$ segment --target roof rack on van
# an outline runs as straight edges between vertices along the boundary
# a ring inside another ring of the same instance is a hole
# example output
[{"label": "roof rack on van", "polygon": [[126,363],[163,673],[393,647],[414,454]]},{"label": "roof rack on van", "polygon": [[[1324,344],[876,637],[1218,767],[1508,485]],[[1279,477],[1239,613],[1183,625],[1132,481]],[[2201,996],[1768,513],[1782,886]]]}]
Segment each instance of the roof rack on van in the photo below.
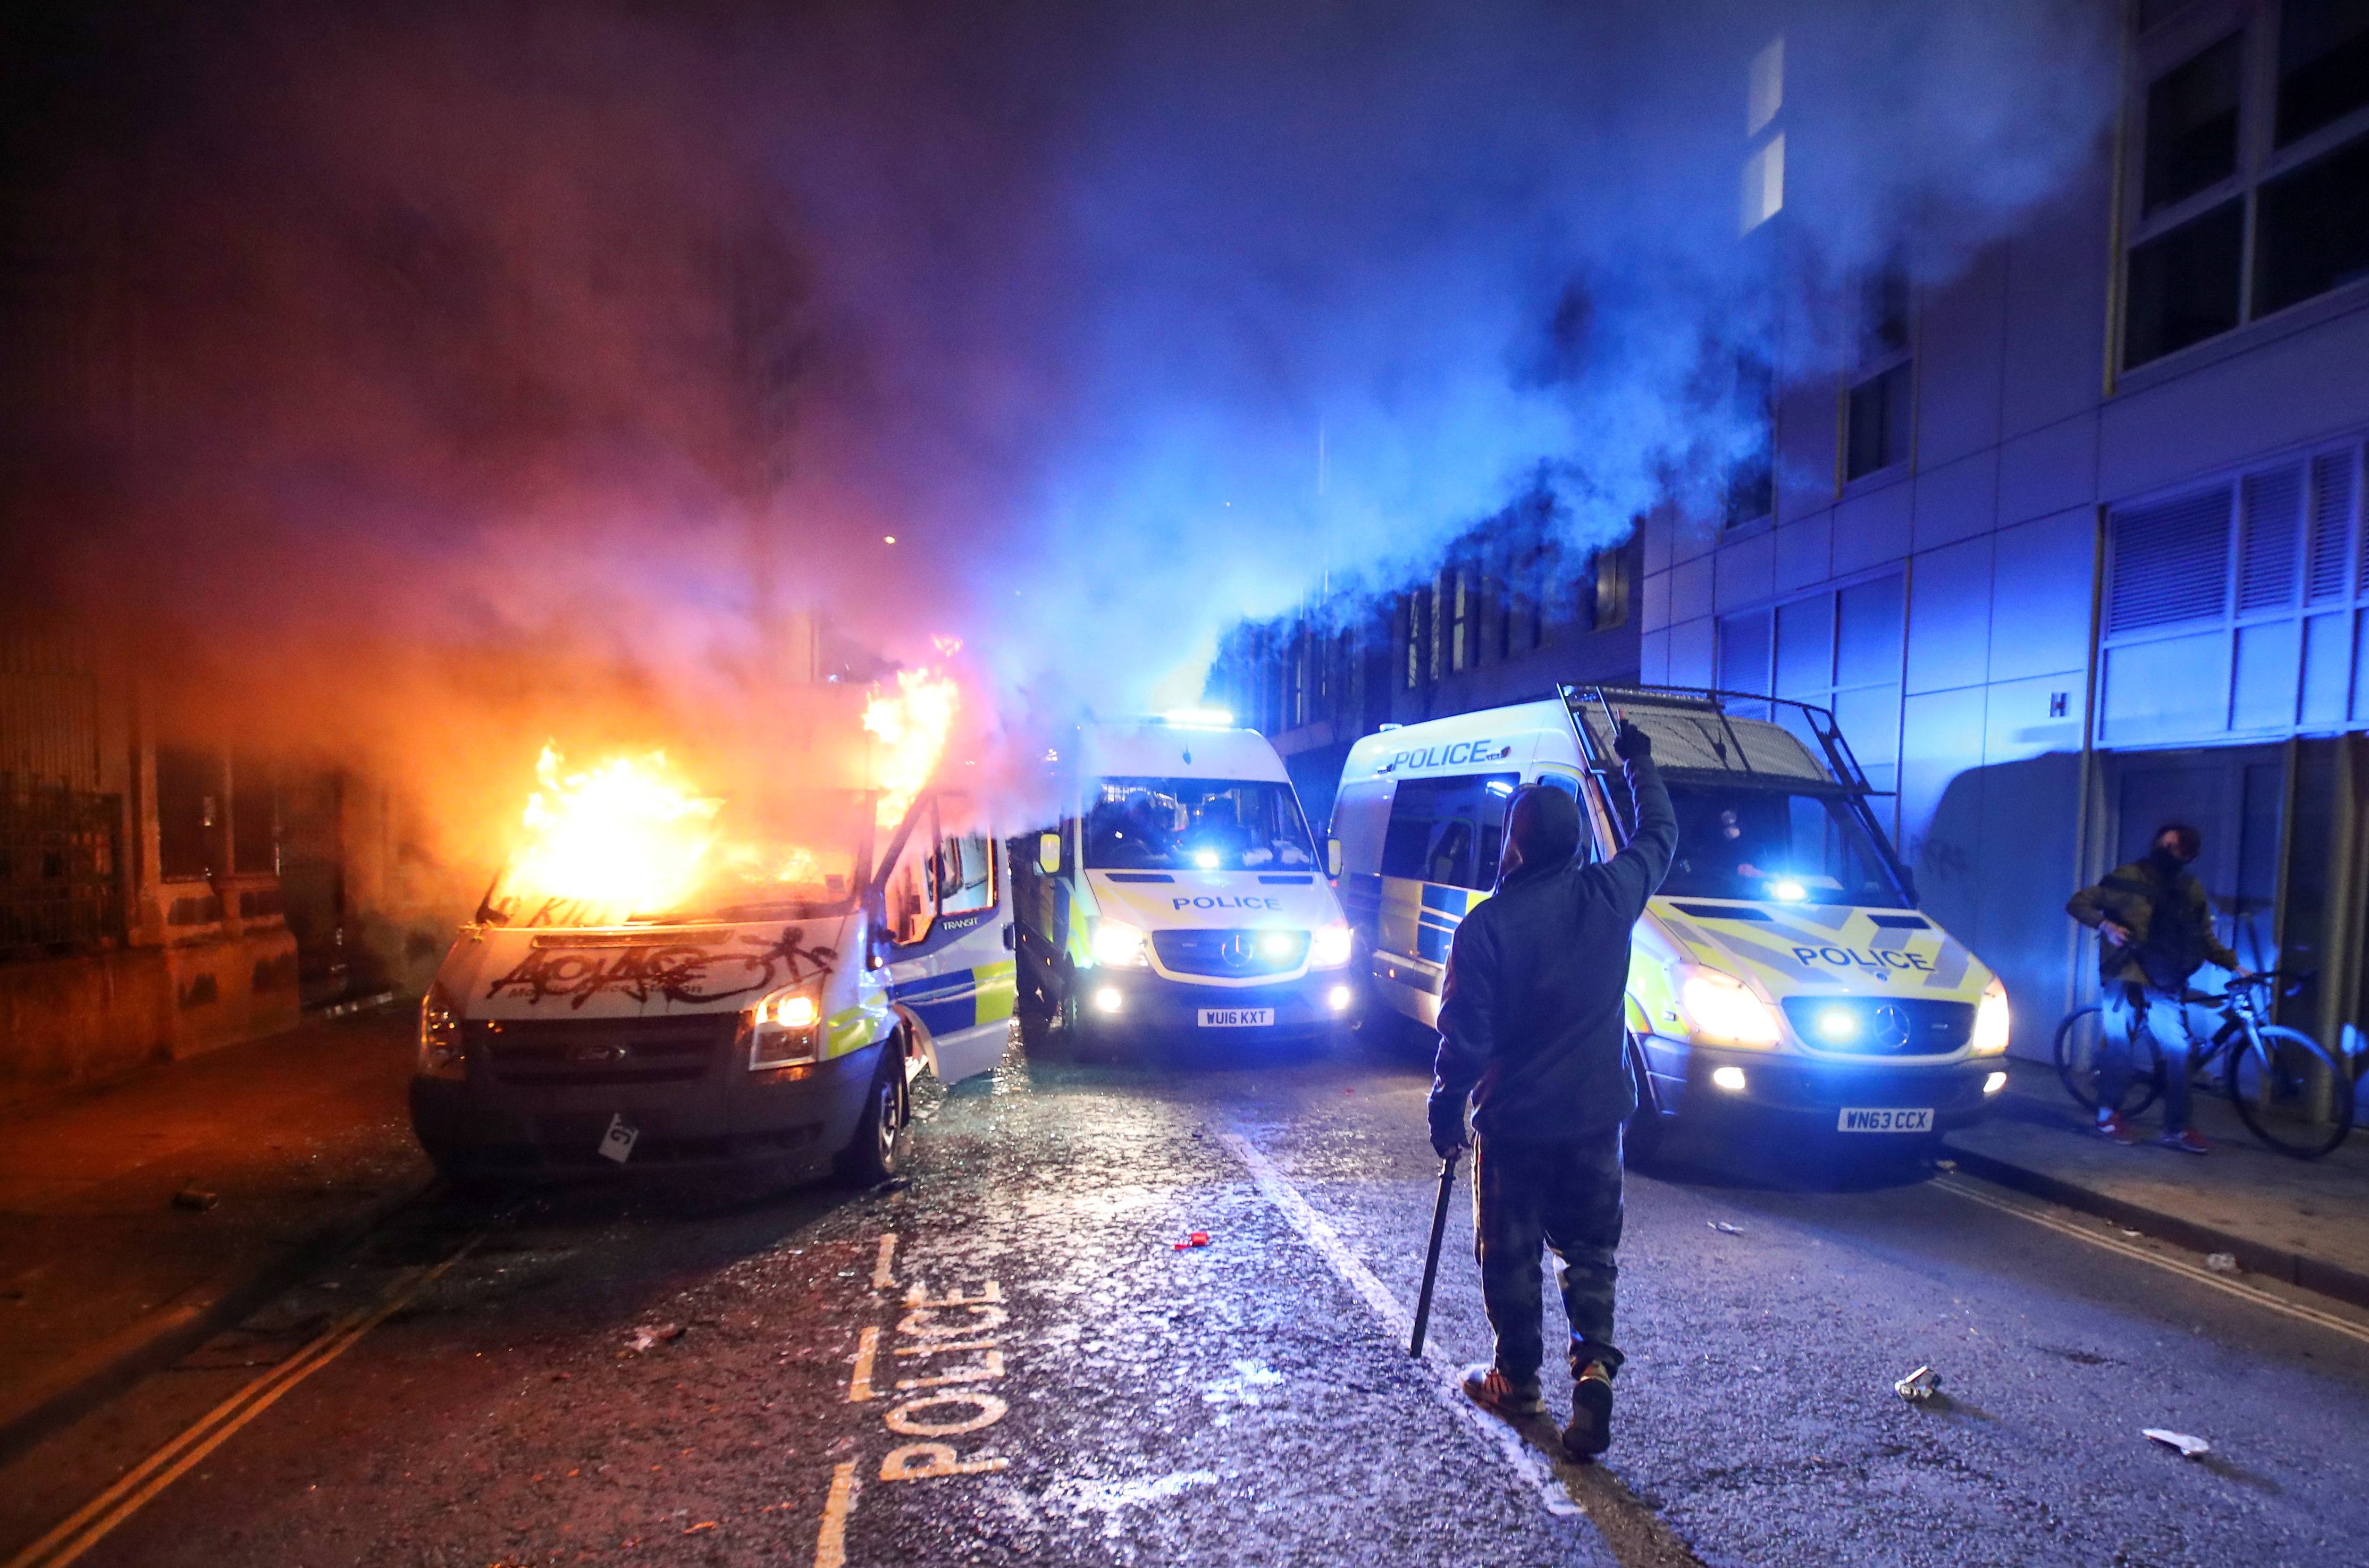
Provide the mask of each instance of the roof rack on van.
[{"label": "roof rack on van", "polygon": [[[1657,762],[1666,773],[1717,777],[1730,785],[1759,784],[1795,792],[1809,787],[1863,795],[1892,793],[1874,790],[1845,741],[1830,710],[1797,701],[1711,689],[1562,683],[1557,688],[1576,730],[1584,756],[1592,771],[1609,773],[1619,767],[1611,746],[1623,715],[1652,736]],[[1824,765],[1806,742],[1813,739],[1824,753]]]}]

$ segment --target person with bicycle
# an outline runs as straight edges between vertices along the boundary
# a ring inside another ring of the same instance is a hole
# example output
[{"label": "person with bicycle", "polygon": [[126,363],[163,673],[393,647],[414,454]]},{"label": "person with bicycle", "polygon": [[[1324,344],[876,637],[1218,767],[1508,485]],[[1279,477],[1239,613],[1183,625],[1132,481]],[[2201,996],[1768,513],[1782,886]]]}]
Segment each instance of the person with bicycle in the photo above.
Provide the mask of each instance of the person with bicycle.
[{"label": "person with bicycle", "polygon": [[2186,1000],[2190,978],[2207,962],[2241,974],[2242,961],[2214,934],[2208,895],[2189,868],[2201,851],[2201,833],[2189,824],[2173,822],[2157,829],[2146,857],[2117,868],[2100,883],[2074,894],[2066,908],[2074,920],[2100,933],[2103,1009],[2096,1132],[2124,1146],[2139,1140],[2119,1110],[2134,1068],[2134,1038],[2144,1029],[2162,1055],[2164,1118],[2161,1146],[2203,1156],[2210,1145],[2190,1127],[2189,1055],[2192,1041],[2212,1038],[2215,1020],[2209,1011]]}]

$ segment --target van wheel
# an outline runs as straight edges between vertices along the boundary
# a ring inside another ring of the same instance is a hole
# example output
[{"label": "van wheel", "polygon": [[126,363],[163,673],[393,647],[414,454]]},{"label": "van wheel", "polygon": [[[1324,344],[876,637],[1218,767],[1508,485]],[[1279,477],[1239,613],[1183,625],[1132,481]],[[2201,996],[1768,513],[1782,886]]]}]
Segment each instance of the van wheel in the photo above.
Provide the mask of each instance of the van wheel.
[{"label": "van wheel", "polygon": [[835,1159],[838,1174],[850,1185],[866,1188],[900,1174],[906,1161],[910,1111],[904,1060],[904,1038],[901,1033],[891,1036],[850,1143]]}]

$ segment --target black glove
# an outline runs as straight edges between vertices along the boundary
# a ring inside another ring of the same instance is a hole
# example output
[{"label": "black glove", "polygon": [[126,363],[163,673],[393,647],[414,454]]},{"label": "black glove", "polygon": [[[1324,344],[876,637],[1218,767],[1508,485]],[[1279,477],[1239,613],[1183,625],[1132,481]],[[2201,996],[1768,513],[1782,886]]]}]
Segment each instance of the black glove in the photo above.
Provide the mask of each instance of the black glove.
[{"label": "black glove", "polygon": [[1465,1103],[1462,1097],[1451,1101],[1443,1091],[1436,1087],[1426,1105],[1431,1139],[1436,1154],[1444,1161],[1470,1145],[1465,1125]]},{"label": "black glove", "polygon": [[1652,756],[1652,741],[1648,734],[1624,718],[1620,719],[1613,744],[1615,754],[1624,761],[1650,760]]}]

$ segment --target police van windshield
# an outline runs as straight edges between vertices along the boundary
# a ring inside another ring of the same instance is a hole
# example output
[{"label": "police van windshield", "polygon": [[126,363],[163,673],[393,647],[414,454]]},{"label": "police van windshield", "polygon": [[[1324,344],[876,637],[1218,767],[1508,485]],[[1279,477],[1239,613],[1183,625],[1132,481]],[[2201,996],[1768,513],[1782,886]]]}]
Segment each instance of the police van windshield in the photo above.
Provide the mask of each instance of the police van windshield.
[{"label": "police van windshield", "polygon": [[1886,863],[1848,801],[1837,797],[1673,782],[1668,787],[1680,829],[1677,856],[1659,891],[1665,896],[1896,908],[1907,905]]},{"label": "police van windshield", "polygon": [[1085,866],[1102,870],[1310,870],[1317,864],[1310,837],[1291,786],[1283,783],[1185,778],[1114,777],[1100,780],[1089,807],[1085,835]]},{"label": "police van windshield", "polygon": [[[478,923],[536,928],[729,923],[761,920],[810,918],[848,912],[869,873],[876,797],[865,792],[791,788],[775,792],[770,798],[726,801],[695,838],[658,847],[621,843],[601,845],[607,861],[587,868],[556,867],[551,876],[537,877],[532,864],[514,861],[496,876],[476,913]],[[662,898],[619,897],[611,889],[642,883],[665,888]],[[636,864],[637,856],[654,863],[648,870]]]}]

